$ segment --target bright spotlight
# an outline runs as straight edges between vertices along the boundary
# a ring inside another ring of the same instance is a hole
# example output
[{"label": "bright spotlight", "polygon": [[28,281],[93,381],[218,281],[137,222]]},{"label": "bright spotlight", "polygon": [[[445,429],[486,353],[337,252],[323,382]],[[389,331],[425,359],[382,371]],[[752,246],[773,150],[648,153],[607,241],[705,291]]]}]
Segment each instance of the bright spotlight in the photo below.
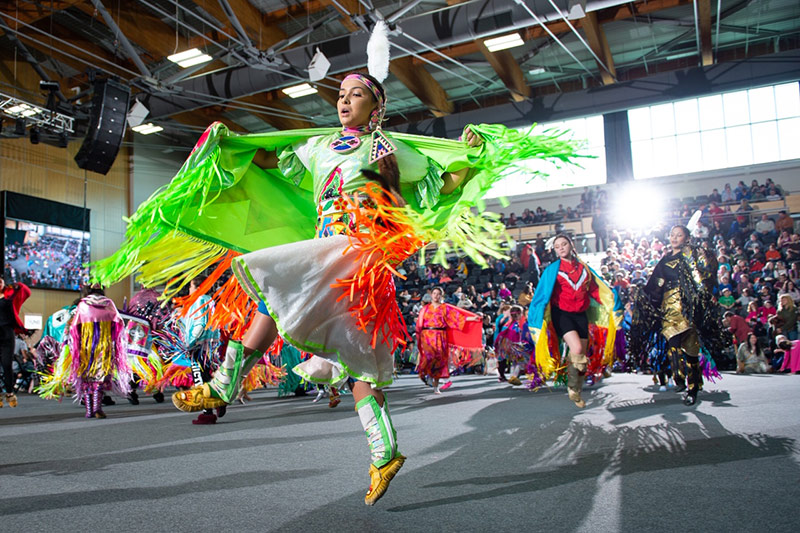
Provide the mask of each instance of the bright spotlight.
[{"label": "bright spotlight", "polygon": [[616,220],[618,227],[629,229],[644,229],[652,227],[663,220],[664,214],[664,204],[660,191],[644,185],[632,184],[617,192],[617,199],[613,206],[614,210],[609,217]]}]

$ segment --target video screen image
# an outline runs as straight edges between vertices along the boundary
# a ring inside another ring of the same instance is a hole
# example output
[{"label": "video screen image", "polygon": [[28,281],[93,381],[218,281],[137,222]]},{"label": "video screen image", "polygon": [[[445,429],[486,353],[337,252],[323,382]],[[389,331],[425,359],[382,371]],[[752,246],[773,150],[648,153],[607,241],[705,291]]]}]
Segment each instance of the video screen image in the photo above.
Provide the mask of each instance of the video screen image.
[{"label": "video screen image", "polygon": [[88,269],[84,265],[90,261],[90,233],[74,229],[11,218],[5,218],[5,240],[4,273],[7,281],[24,283],[33,289],[80,290],[81,285],[87,283],[89,278]]}]

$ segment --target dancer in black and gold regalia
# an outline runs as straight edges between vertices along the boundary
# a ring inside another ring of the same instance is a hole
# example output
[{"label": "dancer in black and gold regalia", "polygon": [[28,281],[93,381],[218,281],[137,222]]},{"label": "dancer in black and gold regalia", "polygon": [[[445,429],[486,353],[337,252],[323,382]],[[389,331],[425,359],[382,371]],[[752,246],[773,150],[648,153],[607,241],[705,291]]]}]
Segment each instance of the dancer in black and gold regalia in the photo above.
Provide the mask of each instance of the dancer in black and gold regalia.
[{"label": "dancer in black and gold regalia", "polygon": [[721,323],[721,311],[711,292],[716,282],[717,261],[714,257],[701,248],[689,244],[690,231],[685,226],[673,226],[669,236],[670,250],[657,264],[646,286],[638,293],[634,302],[633,320],[628,340],[631,356],[646,357],[658,340],[658,332],[666,339],[667,353],[678,391],[687,391],[683,400],[686,405],[694,405],[703,381],[700,365],[701,345],[715,357],[730,343]]}]

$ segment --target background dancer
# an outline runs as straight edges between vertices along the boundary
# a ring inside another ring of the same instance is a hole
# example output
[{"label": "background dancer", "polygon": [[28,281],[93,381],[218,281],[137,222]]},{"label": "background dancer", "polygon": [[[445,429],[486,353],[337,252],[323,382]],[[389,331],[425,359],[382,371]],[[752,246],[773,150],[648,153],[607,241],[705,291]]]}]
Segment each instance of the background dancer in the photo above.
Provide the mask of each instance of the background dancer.
[{"label": "background dancer", "polygon": [[83,400],[86,410],[86,418],[107,418],[102,408],[105,387],[113,388],[119,395],[128,396],[132,377],[124,344],[124,323],[113,301],[105,296],[102,287],[98,284],[84,287],[85,296],[78,302],[69,331],[69,337],[60,357],[55,366],[53,375],[44,377],[38,391],[45,398],[59,397],[71,389]]},{"label": "background dancer", "polygon": [[[614,294],[611,288],[587,265],[579,259],[569,236],[560,233],[552,242],[557,259],[544,270],[530,306],[528,322],[532,337],[536,344],[535,362],[545,377],[566,366],[568,396],[578,407],[583,408],[586,404],[580,395],[586,373],[590,366],[600,378],[606,366],[613,361],[615,336],[617,327],[614,312]],[[587,356],[590,324],[597,326],[594,341],[597,346],[593,365]],[[567,358],[562,362],[557,363],[560,359],[552,334],[561,338],[568,348]],[[549,331],[551,324],[554,331]]]},{"label": "background dancer", "polygon": [[639,291],[634,302],[632,323],[628,341],[630,354],[634,357],[649,353],[658,332],[666,341],[677,392],[687,391],[684,397],[685,405],[694,405],[703,382],[700,364],[701,343],[714,355],[720,355],[730,342],[730,333],[726,332],[722,322],[722,312],[711,293],[716,283],[717,260],[702,248],[689,245],[690,230],[686,227],[677,225],[671,229],[669,237],[670,251],[659,261],[643,290]]},{"label": "background dancer", "polygon": [[[16,407],[18,402],[14,390],[15,377],[12,370],[13,366],[16,333],[21,333],[25,331],[23,323],[19,316],[20,308],[30,295],[31,291],[25,284],[17,283],[6,285],[5,280],[0,277],[0,364],[2,364],[3,380],[5,391],[5,400],[10,407]],[[0,394],[0,408],[3,404],[3,398]]]},{"label": "background dancer", "polygon": [[451,330],[461,331],[465,329],[468,322],[480,322],[481,320],[477,315],[443,302],[443,291],[439,286],[431,290],[431,302],[422,307],[418,315],[415,328],[419,350],[419,357],[417,369],[420,376],[429,376],[433,383],[434,394],[439,394],[451,386],[452,382],[448,380],[440,389],[439,380],[449,378],[449,365],[451,357],[451,348],[457,348]]}]

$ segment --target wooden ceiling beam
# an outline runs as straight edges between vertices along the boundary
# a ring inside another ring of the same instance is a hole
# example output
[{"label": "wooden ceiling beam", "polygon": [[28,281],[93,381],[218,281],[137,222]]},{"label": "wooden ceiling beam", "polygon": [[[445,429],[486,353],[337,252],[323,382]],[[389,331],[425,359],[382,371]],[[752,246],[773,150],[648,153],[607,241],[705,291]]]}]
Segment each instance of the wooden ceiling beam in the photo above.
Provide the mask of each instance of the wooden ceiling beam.
[{"label": "wooden ceiling beam", "polygon": [[581,19],[583,28],[589,45],[591,49],[600,60],[596,60],[603,84],[608,85],[614,83],[616,76],[616,70],[614,64],[613,57],[606,37],[601,25],[599,24],[596,12],[589,12]]},{"label": "wooden ceiling beam", "polygon": [[[1,11],[27,24],[32,24],[40,20],[50,17],[53,12],[66,9],[74,5],[83,3],[86,0],[52,0],[45,2],[13,2],[2,2],[3,8],[0,8]],[[15,21],[6,20],[6,22],[11,28],[15,28]]]},{"label": "wooden ceiling beam", "polygon": [[[246,0],[228,0],[238,20],[255,46],[260,49],[266,49],[286,38],[286,33],[278,26],[276,22],[268,19],[261,11]],[[227,16],[219,4],[218,0],[192,0],[196,4],[222,23],[226,32],[235,36],[235,31]]]},{"label": "wooden ceiling beam", "polygon": [[452,113],[454,109],[453,103],[443,88],[424,67],[415,65],[411,55],[390,61],[390,72],[398,78],[435,116],[440,117]]},{"label": "wooden ceiling beam", "polygon": [[248,130],[235,122],[222,116],[223,109],[216,107],[211,107],[179,113],[169,117],[179,123],[205,130],[212,122],[219,121],[226,125],[231,131],[238,132],[246,132]]},{"label": "wooden ceiling beam", "polygon": [[531,91],[525,80],[524,74],[517,61],[509,50],[502,50],[494,52],[489,51],[482,41],[476,41],[479,50],[484,56],[508,89],[514,101],[519,102],[526,100],[530,96]]},{"label": "wooden ceiling beam", "polygon": [[702,66],[708,66],[713,64],[713,55],[711,31],[712,24],[711,9],[711,5],[710,0],[697,0],[697,6],[698,24],[700,35],[700,42]]},{"label": "wooden ceiling beam", "polygon": [[[361,28],[351,20],[351,15],[358,14],[361,12],[361,6],[358,0],[339,0],[335,3],[331,0],[320,0],[320,2],[324,7],[333,6],[342,16],[340,21],[347,30],[351,32],[359,31]],[[342,6],[345,10],[341,9]]]},{"label": "wooden ceiling beam", "polygon": [[[692,0],[640,0],[622,5],[597,11],[597,19],[599,24],[623,20],[664,10],[691,4]],[[452,59],[480,52],[477,41],[470,41],[438,50]],[[529,41],[549,36],[539,25],[533,25],[526,28],[519,30],[524,41]],[[561,20],[556,20],[545,24],[550,31],[557,35],[571,31],[567,24]],[[430,61],[440,62],[444,59],[439,55],[432,52],[423,52],[421,56]],[[577,28],[582,28],[581,19],[571,22]],[[420,65],[425,62],[415,58],[415,65]]]}]

